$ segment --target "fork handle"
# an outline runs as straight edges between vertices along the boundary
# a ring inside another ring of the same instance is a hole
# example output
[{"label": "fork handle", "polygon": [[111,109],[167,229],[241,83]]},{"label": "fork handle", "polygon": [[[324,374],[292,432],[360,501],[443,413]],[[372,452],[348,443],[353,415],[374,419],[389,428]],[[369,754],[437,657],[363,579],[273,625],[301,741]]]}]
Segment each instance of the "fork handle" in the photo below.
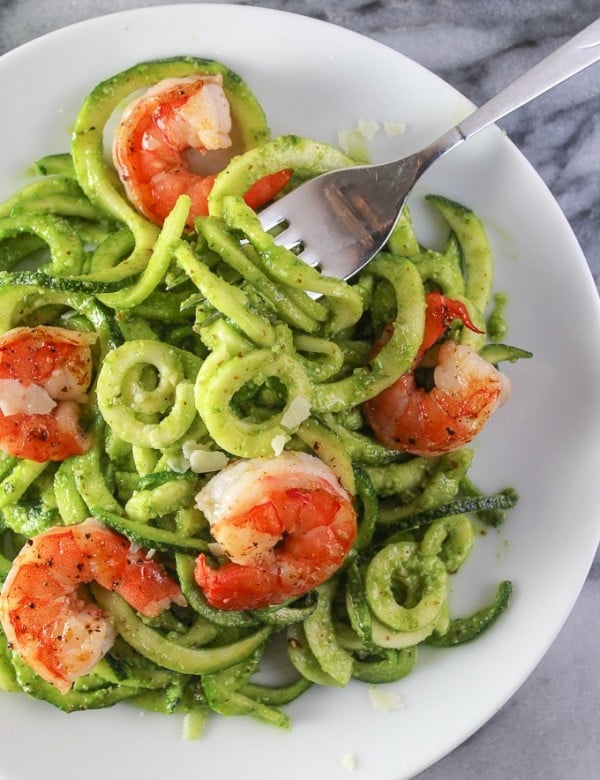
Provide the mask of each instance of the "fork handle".
[{"label": "fork handle", "polygon": [[427,167],[436,159],[464,140],[497,121],[589,66],[600,60],[600,17],[516,80],[453,128],[445,133],[420,153],[423,166]]}]

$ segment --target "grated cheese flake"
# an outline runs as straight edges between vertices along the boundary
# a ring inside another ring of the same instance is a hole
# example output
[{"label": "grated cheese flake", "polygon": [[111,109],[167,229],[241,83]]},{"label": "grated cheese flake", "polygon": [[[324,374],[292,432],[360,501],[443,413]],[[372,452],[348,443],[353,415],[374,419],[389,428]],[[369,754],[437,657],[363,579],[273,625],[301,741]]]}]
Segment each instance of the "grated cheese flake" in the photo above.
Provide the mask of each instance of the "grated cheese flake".
[{"label": "grated cheese flake", "polygon": [[296,396],[291,402],[281,418],[281,424],[286,428],[292,430],[296,429],[299,425],[309,417],[311,409],[309,400],[302,396]]},{"label": "grated cheese flake", "polygon": [[352,772],[356,767],[356,761],[355,756],[351,753],[347,753],[343,755],[340,763],[342,767]]},{"label": "grated cheese flake", "polygon": [[191,470],[195,473],[203,473],[219,471],[225,467],[229,461],[225,453],[218,451],[213,451],[198,449],[191,453],[189,459]]},{"label": "grated cheese flake", "polygon": [[394,710],[400,709],[404,707],[403,701],[399,695],[392,691],[383,689],[371,684],[369,688],[369,696],[372,706],[378,711],[384,713],[388,713]]},{"label": "grated cheese flake", "polygon": [[357,124],[357,130],[369,141],[373,140],[376,135],[382,126],[375,120],[370,120],[360,119]]},{"label": "grated cheese flake", "polygon": [[275,456],[281,455],[284,450],[285,445],[289,439],[289,437],[282,435],[275,435],[271,441],[271,445],[273,452]]},{"label": "grated cheese flake", "polygon": [[226,454],[220,451],[214,451],[206,449],[201,445],[194,441],[186,441],[182,446],[182,450],[181,455],[173,456],[168,460],[167,465],[174,471],[178,473],[184,473],[190,469],[195,473],[206,473],[221,470],[228,464],[229,460]]},{"label": "grated cheese flake", "polygon": [[167,466],[174,472],[182,474],[189,470],[189,462],[183,455],[175,457],[172,457],[167,460]]},{"label": "grated cheese flake", "polygon": [[406,122],[400,121],[387,121],[383,123],[384,133],[389,137],[395,137],[401,135],[406,131],[407,127]]}]

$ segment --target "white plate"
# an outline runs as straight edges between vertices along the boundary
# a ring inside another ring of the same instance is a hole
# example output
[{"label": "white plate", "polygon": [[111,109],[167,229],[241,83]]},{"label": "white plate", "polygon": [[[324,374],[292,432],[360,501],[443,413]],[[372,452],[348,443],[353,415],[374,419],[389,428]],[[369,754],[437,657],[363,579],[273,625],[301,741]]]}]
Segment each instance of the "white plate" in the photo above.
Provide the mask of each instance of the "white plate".
[{"label": "white plate", "polygon": [[[490,424],[478,444],[474,474],[486,490],[515,485],[522,498],[500,533],[489,532],[453,586],[455,608],[469,610],[490,598],[501,578],[514,581],[513,605],[492,630],[474,644],[452,650],[422,652],[414,673],[390,688],[400,695],[403,706],[385,715],[370,704],[368,686],[357,684],[345,689],[313,689],[289,708],[294,727],[286,734],[244,718],[212,718],[201,741],[182,741],[180,717],[146,715],[126,706],[68,716],[20,695],[0,695],[0,777],[30,780],[49,775],[69,779],[105,780],[107,766],[121,777],[161,780],[165,775],[262,778],[348,778],[341,758],[351,753],[364,780],[396,780],[412,776],[443,756],[491,717],[531,672],[555,637],[575,601],[592,560],[600,530],[597,465],[600,460],[600,365],[596,359],[600,320],[597,297],[584,258],[558,206],[531,167],[497,129],[490,128],[436,165],[418,189],[413,205],[423,242],[436,238],[433,216],[421,206],[420,197],[428,191],[446,194],[475,208],[487,226],[497,262],[496,287],[509,293],[509,342],[534,350],[535,360],[510,366],[514,396]],[[295,132],[335,143],[338,131],[353,127],[359,119],[406,122],[406,133],[393,139],[380,132],[373,145],[373,157],[380,160],[414,150],[470,111],[469,102],[432,74],[388,48],[353,33],[304,17],[252,7],[192,5],[150,8],[103,17],[55,32],[5,55],[0,62],[0,100],[1,198],[13,192],[28,165],[40,155],[67,149],[71,124],[85,95],[100,80],[139,61],[184,53],[220,59],[245,78],[266,109],[274,133]]]}]

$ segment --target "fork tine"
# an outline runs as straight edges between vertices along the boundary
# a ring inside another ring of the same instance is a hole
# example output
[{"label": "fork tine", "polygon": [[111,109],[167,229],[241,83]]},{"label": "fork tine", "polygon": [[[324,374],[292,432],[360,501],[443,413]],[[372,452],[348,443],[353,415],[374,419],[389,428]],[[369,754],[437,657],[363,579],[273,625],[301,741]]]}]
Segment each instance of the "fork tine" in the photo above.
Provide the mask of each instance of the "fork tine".
[{"label": "fork tine", "polygon": [[308,265],[315,267],[320,265],[319,259],[312,248],[306,245],[305,241],[301,234],[290,223],[290,226],[276,235],[274,239],[275,244],[291,251],[300,259]]},{"label": "fork tine", "polygon": [[389,193],[393,190],[389,180],[396,169],[388,163],[375,166],[363,166],[336,170],[311,179],[257,214],[263,229],[268,230],[278,226],[284,229],[274,236],[275,243],[295,251],[299,258],[309,265],[318,267],[325,275],[346,279],[358,271],[381,247],[398,216],[400,205]]},{"label": "fork tine", "polygon": [[298,258],[308,265],[314,267],[321,267],[321,260],[314,252],[311,248],[304,245],[301,252],[296,253]]},{"label": "fork tine", "polygon": [[276,202],[271,205],[261,210],[258,214],[262,227],[267,232],[283,224],[290,224],[288,219],[277,202]]},{"label": "fork tine", "polygon": [[[261,211],[257,215],[265,232],[281,226],[286,226],[274,236],[274,242],[278,245],[295,252],[296,255],[306,263],[314,267],[319,265],[319,260],[316,254],[306,246],[305,228],[299,224],[297,216],[291,220],[288,214],[282,213],[281,207],[277,201]],[[289,208],[292,199],[289,194],[286,199],[286,207]]]},{"label": "fork tine", "polygon": [[299,233],[296,225],[291,223],[286,228],[273,237],[276,244],[291,250],[304,244],[303,238]]}]

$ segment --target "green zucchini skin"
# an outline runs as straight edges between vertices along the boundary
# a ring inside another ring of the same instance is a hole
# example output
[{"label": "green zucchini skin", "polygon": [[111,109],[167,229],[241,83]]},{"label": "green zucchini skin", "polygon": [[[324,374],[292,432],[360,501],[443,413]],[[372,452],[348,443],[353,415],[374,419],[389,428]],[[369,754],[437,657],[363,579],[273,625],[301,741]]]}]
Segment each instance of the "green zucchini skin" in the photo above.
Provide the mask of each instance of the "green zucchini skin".
[{"label": "green zucchini skin", "polygon": [[75,173],[71,157],[69,153],[57,153],[44,156],[36,160],[31,168],[30,173],[34,175],[48,176],[55,175],[61,175],[75,180]]},{"label": "green zucchini skin", "polygon": [[176,532],[151,526],[147,523],[139,522],[95,507],[91,509],[91,514],[103,523],[144,548],[170,552],[179,552],[183,553],[209,551],[207,540],[185,536]]},{"label": "green zucchini skin", "polygon": [[51,684],[43,680],[37,675],[13,653],[11,659],[17,683],[22,690],[30,696],[48,702],[63,711],[68,713],[83,710],[105,708],[134,697],[139,692],[138,688],[119,685],[106,686],[92,691],[86,691],[72,690],[66,694],[62,694]]},{"label": "green zucchini skin", "polygon": [[501,362],[515,362],[521,359],[529,359],[533,357],[533,353],[527,350],[514,346],[498,343],[485,345],[479,352],[480,356],[495,365]]},{"label": "green zucchini skin", "polygon": [[408,647],[399,650],[388,649],[379,655],[374,656],[372,660],[364,660],[354,659],[353,668],[353,678],[372,684],[378,684],[394,682],[401,679],[411,672],[414,667],[417,656],[416,647]]},{"label": "green zucchini skin", "polygon": [[98,282],[82,278],[67,276],[54,276],[41,271],[23,271],[11,273],[7,272],[0,273],[0,286],[13,285],[25,286],[29,285],[39,287],[50,291],[76,293],[88,295],[95,295],[121,290],[128,284],[128,280],[124,280],[109,282]]},{"label": "green zucchini skin", "polygon": [[272,631],[270,627],[263,627],[250,634],[223,646],[192,648],[177,644],[145,624],[128,604],[116,594],[105,590],[94,584],[92,588],[96,600],[103,609],[110,613],[117,630],[127,643],[145,657],[162,667],[184,674],[193,675],[203,675],[221,671],[245,660],[266,642]]},{"label": "green zucchini skin", "polygon": [[503,581],[499,586],[494,600],[467,618],[458,618],[451,620],[446,631],[442,633],[435,632],[426,639],[425,643],[434,647],[447,648],[475,640],[491,627],[508,607],[511,599],[513,589],[511,581]]},{"label": "green zucchini skin", "polygon": [[446,220],[458,240],[463,256],[463,268],[465,276],[465,295],[476,307],[480,312],[484,311],[491,298],[493,271],[493,264],[491,251],[487,237],[480,219],[473,211],[464,205],[445,197],[437,195],[427,195],[426,200],[434,206]]}]

